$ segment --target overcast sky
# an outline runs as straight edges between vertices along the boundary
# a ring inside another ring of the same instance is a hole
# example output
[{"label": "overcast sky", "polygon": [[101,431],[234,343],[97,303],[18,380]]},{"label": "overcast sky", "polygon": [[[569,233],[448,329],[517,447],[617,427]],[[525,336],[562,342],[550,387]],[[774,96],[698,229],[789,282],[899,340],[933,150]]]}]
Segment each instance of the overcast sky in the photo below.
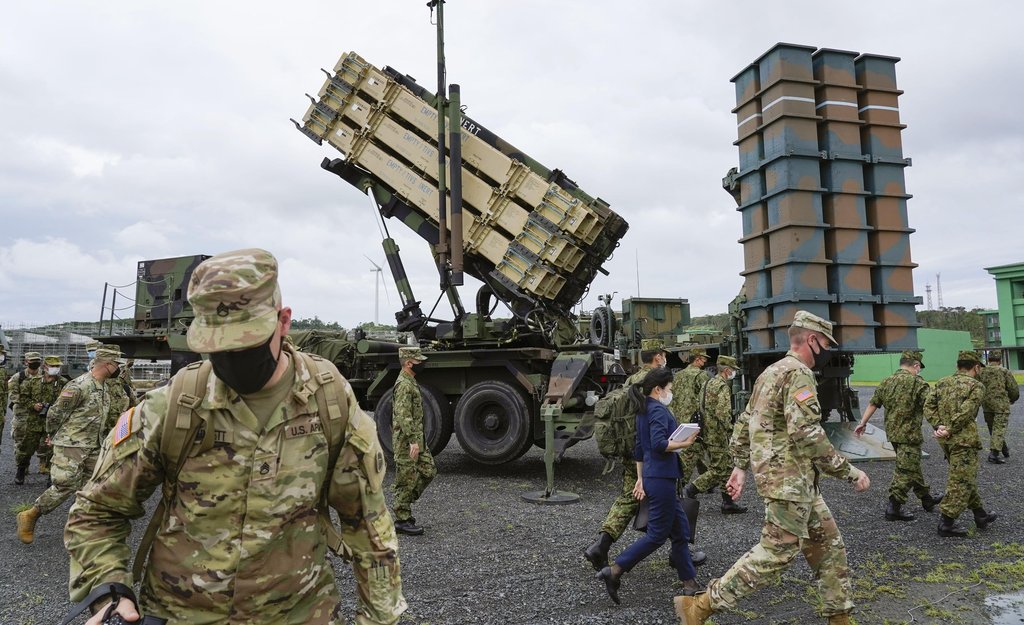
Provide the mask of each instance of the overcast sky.
[{"label": "overcast sky", "polygon": [[[374,272],[365,255],[384,265],[374,213],[366,196],[319,168],[320,159],[339,155],[304,138],[287,120],[301,117],[324,75],[342,53],[353,49],[377,66],[389,65],[435,86],[435,35],[424,0],[304,2],[50,2],[6,3],[0,13],[0,322],[6,324],[97,318],[105,283],[130,284],[138,260],[261,246],[280,258],[283,295],[298,317],[317,316],[349,326],[374,318]],[[732,198],[721,189],[721,177],[736,163],[733,75],[778,41],[897,56],[905,154],[914,160],[907,173],[917,291],[921,296],[941,271],[945,306],[995,306],[994,282],[982,267],[1024,261],[1019,247],[1024,151],[1019,106],[1024,99],[1019,31],[1024,5],[1010,2],[724,2],[564,0],[449,0],[446,7],[448,81],[460,83],[469,115],[549,167],[562,169],[589,193],[606,199],[632,226],[582,307],[593,308],[598,293],[618,291],[617,299],[637,293],[636,262],[639,258],[641,296],[689,298],[694,314],[723,312],[742,284],[741,222]],[[398,223],[391,223],[418,296],[428,308],[437,296],[436,278],[425,243]],[[381,321],[390,322],[398,301],[389,278],[390,305],[381,293]]]}]

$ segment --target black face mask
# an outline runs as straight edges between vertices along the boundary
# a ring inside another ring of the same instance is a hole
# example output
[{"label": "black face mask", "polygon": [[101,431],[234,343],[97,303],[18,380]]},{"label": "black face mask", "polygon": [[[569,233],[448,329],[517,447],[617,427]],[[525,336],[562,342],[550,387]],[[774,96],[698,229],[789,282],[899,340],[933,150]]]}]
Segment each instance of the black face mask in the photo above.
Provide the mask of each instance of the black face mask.
[{"label": "black face mask", "polygon": [[826,348],[818,342],[819,351],[814,354],[814,364],[813,369],[822,370],[831,358],[831,350]]},{"label": "black face mask", "polygon": [[253,348],[237,351],[211,353],[209,356],[215,375],[231,388],[241,395],[251,394],[263,388],[273,375],[276,369],[278,361],[274,357],[270,347],[272,335],[266,342]]},{"label": "black face mask", "polygon": [[110,378],[116,378],[120,375],[121,371],[121,367],[116,365],[113,371],[110,376]]},{"label": "black face mask", "polygon": [[28,369],[33,371],[38,370],[40,366],[40,362],[31,362],[26,365]]},{"label": "black face mask", "polygon": [[411,368],[414,373],[418,375],[426,368],[426,362],[416,362],[411,365]]}]

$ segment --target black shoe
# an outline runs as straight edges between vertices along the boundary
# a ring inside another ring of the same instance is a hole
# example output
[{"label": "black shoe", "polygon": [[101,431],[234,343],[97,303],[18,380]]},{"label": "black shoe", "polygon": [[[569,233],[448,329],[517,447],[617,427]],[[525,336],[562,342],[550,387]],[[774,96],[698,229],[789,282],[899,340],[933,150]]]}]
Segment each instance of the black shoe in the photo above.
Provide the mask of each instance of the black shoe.
[{"label": "black shoe", "polygon": [[923,507],[925,511],[930,512],[940,503],[944,496],[945,495],[941,493],[937,495],[933,495],[929,494],[921,498],[922,507]]},{"label": "black shoe", "polygon": [[683,496],[690,499],[694,499],[698,496],[699,492],[696,486],[691,482],[684,487],[682,492]]},{"label": "black shoe", "polygon": [[596,571],[600,571],[604,568],[608,566],[608,552],[611,546],[614,542],[613,538],[606,532],[601,532],[597,540],[593,543],[585,550],[584,555]]},{"label": "black shoe", "polygon": [[1004,458],[1008,458],[1010,457],[1010,453],[1007,445],[1005,441],[1004,442],[1001,450]]},{"label": "black shoe", "polygon": [[619,576],[615,576],[610,567],[604,567],[597,573],[596,578],[604,582],[608,593],[610,597],[617,606],[621,603],[618,593],[619,588],[621,584]]},{"label": "black shoe", "polygon": [[15,485],[20,485],[24,484],[26,474],[27,466],[18,466],[16,470],[16,475],[14,481]]},{"label": "black shoe", "polygon": [[739,514],[747,512],[748,507],[737,504],[727,493],[723,492],[721,493],[722,501],[721,512],[724,514]]},{"label": "black shoe", "polygon": [[691,550],[690,553],[692,562],[695,567],[703,565],[707,559],[705,552],[698,550]]},{"label": "black shoe", "polygon": [[998,450],[990,450],[990,453],[987,459],[989,463],[996,464],[1003,464],[1006,462],[1000,456]]},{"label": "black shoe", "polygon": [[967,531],[960,527],[955,525],[955,519],[942,514],[937,530],[938,535],[942,537],[967,537]]},{"label": "black shoe", "polygon": [[973,510],[975,522],[979,530],[984,530],[989,525],[995,521],[998,516],[994,513],[988,513],[982,508],[977,508]]},{"label": "black shoe", "polygon": [[424,528],[415,525],[415,519],[407,519],[409,520],[395,521],[395,529],[397,533],[415,536],[424,534]]},{"label": "black shoe", "polygon": [[887,521],[913,521],[916,517],[912,513],[901,511],[902,504],[890,496],[885,512],[885,517]]}]

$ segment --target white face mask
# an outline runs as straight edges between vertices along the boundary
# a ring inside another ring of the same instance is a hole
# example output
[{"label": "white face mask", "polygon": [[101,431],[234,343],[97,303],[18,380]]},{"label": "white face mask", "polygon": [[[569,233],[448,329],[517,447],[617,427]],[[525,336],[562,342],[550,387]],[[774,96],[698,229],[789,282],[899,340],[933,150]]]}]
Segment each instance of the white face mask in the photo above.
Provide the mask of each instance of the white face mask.
[{"label": "white face mask", "polygon": [[735,370],[730,370],[726,376],[725,376],[727,380],[732,380],[736,377],[737,373]]},{"label": "white face mask", "polygon": [[670,390],[657,399],[664,405],[668,406],[672,402],[673,396],[672,392]]},{"label": "white face mask", "polygon": [[58,376],[60,373],[60,367],[50,367],[48,368],[47,369],[47,374],[51,376]]}]

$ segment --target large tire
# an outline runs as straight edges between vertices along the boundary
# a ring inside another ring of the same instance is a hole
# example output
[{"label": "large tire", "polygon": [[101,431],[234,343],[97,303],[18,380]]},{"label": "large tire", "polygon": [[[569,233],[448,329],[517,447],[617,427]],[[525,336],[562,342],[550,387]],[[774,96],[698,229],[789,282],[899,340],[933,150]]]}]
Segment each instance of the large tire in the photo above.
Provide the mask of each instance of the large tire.
[{"label": "large tire", "polygon": [[[451,420],[448,416],[449,406],[447,401],[439,402],[438,397],[444,397],[433,388],[420,384],[424,415],[424,431],[427,445],[433,455],[440,454],[449,442],[453,427]],[[385,454],[389,460],[393,457],[393,430],[392,426],[393,412],[393,388],[385,392],[378,402],[374,410],[374,417],[377,427],[378,437]]]},{"label": "large tire", "polygon": [[532,440],[530,411],[522,394],[510,385],[499,381],[478,382],[468,389],[460,399],[455,410],[455,429],[460,445],[473,459],[482,464],[495,465],[506,463],[521,457],[530,447]]},{"label": "large tire", "polygon": [[613,347],[615,331],[614,324],[615,319],[614,314],[610,307],[604,306],[600,306],[593,310],[589,326],[591,342],[593,344],[609,347]]}]

